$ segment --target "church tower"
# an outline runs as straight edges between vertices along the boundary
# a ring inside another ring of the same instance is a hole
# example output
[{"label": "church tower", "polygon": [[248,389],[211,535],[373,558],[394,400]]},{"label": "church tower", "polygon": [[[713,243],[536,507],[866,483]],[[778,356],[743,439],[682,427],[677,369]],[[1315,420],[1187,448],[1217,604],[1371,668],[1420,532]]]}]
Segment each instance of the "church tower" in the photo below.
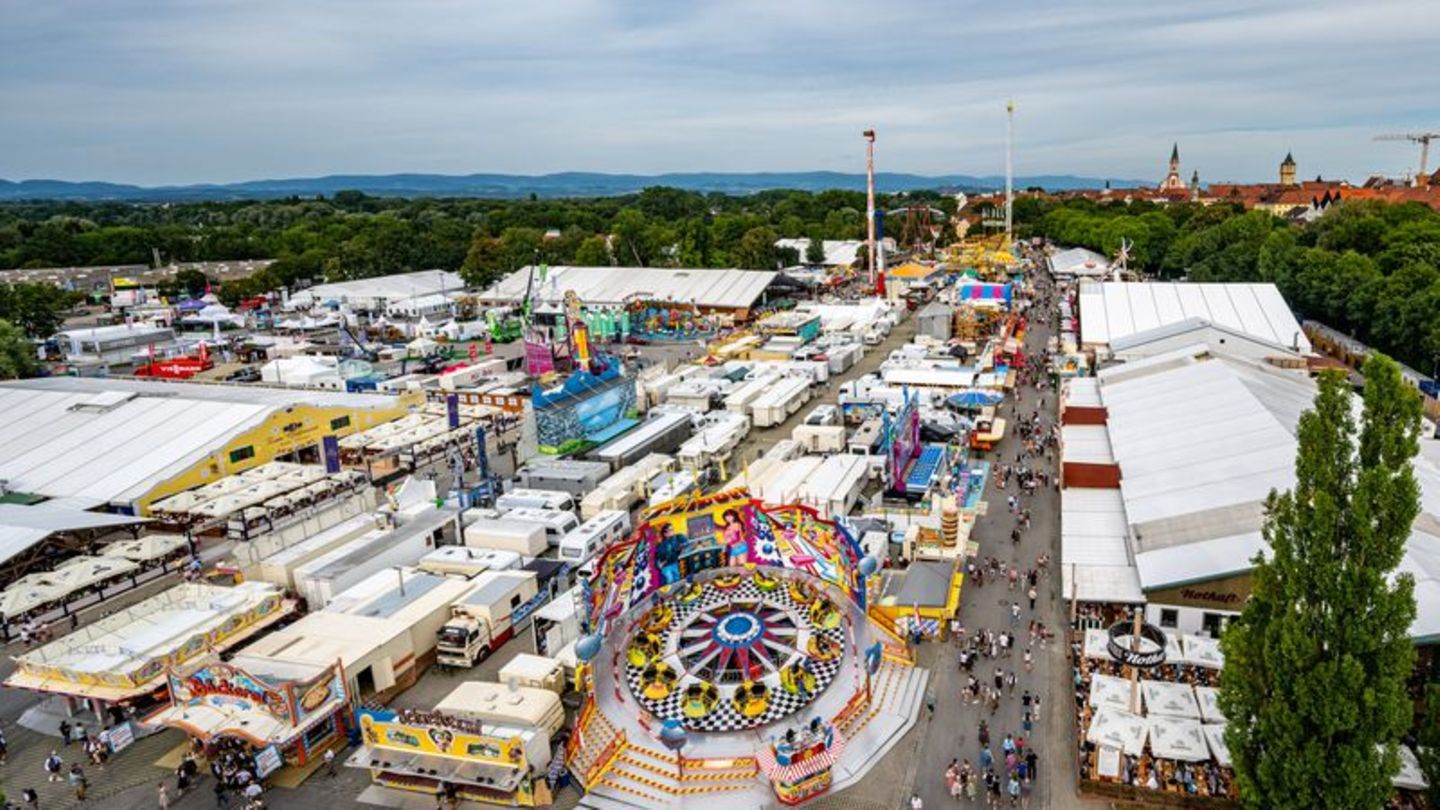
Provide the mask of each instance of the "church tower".
[{"label": "church tower", "polygon": [[1291,153],[1287,152],[1285,159],[1280,165],[1279,172],[1279,184],[1287,186],[1292,186],[1297,185],[1296,180],[1296,164]]},{"label": "church tower", "polygon": [[1170,158],[1168,174],[1158,188],[1162,191],[1185,191],[1185,184],[1180,175],[1180,160],[1178,152],[1178,142],[1172,148],[1172,154]]},{"label": "church tower", "polygon": [[1198,170],[1193,171],[1189,186],[1190,196],[1191,201],[1198,201],[1200,197],[1200,182]]}]

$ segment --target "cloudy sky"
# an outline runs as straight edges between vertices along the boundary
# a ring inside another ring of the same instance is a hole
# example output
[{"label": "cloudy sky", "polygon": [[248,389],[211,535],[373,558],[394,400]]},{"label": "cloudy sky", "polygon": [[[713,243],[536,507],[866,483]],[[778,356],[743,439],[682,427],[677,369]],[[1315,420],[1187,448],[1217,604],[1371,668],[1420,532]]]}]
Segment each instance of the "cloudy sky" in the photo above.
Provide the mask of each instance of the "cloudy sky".
[{"label": "cloudy sky", "polygon": [[1016,99],[1017,173],[1061,173],[1159,179],[1172,142],[1179,141],[1186,174],[1197,167],[1205,181],[1270,179],[1287,149],[1293,150],[1303,176],[1362,178],[1372,172],[1402,173],[1416,163],[1418,149],[1371,140],[1379,132],[1440,128],[1436,0],[1201,0],[1074,2],[1066,0],[851,2],[847,0],[507,0],[0,0],[0,177],[86,179],[165,184],[345,173],[436,172],[863,170],[862,129],[877,128],[880,169],[924,173],[1002,173],[1005,98]]}]

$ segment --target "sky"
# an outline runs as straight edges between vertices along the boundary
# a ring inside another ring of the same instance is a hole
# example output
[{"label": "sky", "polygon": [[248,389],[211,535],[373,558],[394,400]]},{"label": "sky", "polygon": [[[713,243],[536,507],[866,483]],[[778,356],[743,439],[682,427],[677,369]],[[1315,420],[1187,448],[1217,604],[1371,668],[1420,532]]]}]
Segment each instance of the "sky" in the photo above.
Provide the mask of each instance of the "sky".
[{"label": "sky", "polygon": [[1286,151],[1293,151],[1302,178],[1401,174],[1418,163],[1417,146],[1372,141],[1375,134],[1440,128],[1440,96],[1435,80],[1440,3],[1435,0],[1137,0],[1069,0],[851,2],[847,0],[507,0],[0,0],[0,177],[111,181],[155,185],[353,173],[776,171],[864,171],[863,129],[877,129],[877,169],[925,174],[999,174],[1004,172],[1005,99],[1015,99],[1015,173],[1084,175],[1160,180],[1173,142],[1179,142],[1185,178],[1196,168],[1205,182],[1272,180]]}]

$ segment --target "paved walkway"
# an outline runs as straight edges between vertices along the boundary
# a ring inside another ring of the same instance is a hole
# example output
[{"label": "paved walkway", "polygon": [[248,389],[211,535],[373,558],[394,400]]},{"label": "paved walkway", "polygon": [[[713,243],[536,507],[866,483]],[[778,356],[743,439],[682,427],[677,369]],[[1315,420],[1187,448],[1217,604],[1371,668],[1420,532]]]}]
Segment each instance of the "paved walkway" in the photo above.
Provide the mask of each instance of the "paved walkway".
[{"label": "paved walkway", "polygon": [[[1072,769],[1073,747],[1068,666],[1064,644],[1066,621],[1060,592],[1059,559],[1059,496],[1052,484],[1021,500],[1031,513],[1031,525],[1016,545],[1010,539],[1017,520],[1007,509],[1007,496],[1019,493],[1014,479],[1005,491],[998,488],[998,470],[986,491],[987,513],[979,517],[971,538],[978,541],[980,560],[993,556],[1011,566],[1031,569],[1041,554],[1050,554],[1050,575],[1039,580],[1036,608],[1031,612],[1023,584],[1012,592],[1003,581],[986,577],[983,588],[968,580],[962,593],[961,620],[970,636],[982,629],[1015,631],[1017,643],[1009,658],[977,660],[972,672],[982,684],[989,684],[997,667],[1018,674],[1015,695],[1006,694],[993,714],[982,705],[968,705],[961,697],[968,675],[958,667],[958,643],[926,645],[921,658],[932,670],[932,694],[937,698],[934,716],[918,728],[923,739],[910,763],[913,789],[923,800],[926,808],[950,807],[956,803],[947,793],[943,775],[952,758],[977,764],[980,748],[976,733],[981,718],[988,722],[997,775],[1002,773],[1000,744],[1007,733],[1023,736],[1040,758],[1030,808],[1099,807],[1077,797]],[[1007,420],[1007,435],[986,460],[1013,465],[1022,444],[1014,417],[1040,409],[1043,424],[1053,425],[1057,417],[1057,397],[1053,388],[1040,395],[1033,386],[1021,386],[1002,407]],[[1027,353],[1042,353],[1054,331],[1047,312],[1034,311],[1024,340]],[[1056,636],[1044,650],[1035,646],[1033,672],[1026,673],[1023,664],[1028,622],[1039,619]],[[1029,734],[1022,729],[1022,694],[1026,689],[1040,698],[1040,708]],[[1041,458],[1028,461],[1028,466],[1056,474],[1056,463]],[[1010,605],[1018,599],[1022,609],[1017,625],[1010,625]],[[983,783],[975,806],[984,806]],[[1039,279],[1042,290],[1048,288],[1048,279]]]}]

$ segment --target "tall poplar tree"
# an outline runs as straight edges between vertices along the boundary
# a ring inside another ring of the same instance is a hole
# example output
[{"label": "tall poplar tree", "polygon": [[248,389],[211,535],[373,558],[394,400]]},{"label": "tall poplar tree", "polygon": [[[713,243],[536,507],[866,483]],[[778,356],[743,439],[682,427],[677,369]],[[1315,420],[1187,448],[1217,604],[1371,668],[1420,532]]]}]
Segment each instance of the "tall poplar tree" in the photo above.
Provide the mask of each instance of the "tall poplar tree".
[{"label": "tall poplar tree", "polygon": [[1404,688],[1415,658],[1408,631],[1416,614],[1412,577],[1393,574],[1419,510],[1419,493],[1411,462],[1418,449],[1421,406],[1418,394],[1403,384],[1397,363],[1377,353],[1364,364],[1363,408],[1357,436],[1352,395],[1342,374],[1322,373],[1314,407],[1300,418],[1295,489],[1268,498],[1264,533],[1269,549],[1253,570],[1253,596],[1221,640],[1226,659],[1219,702],[1228,722],[1226,735],[1242,800],[1247,807],[1271,810],[1363,810],[1380,807],[1392,793],[1391,779],[1400,767],[1395,744],[1410,725],[1413,708]]}]

